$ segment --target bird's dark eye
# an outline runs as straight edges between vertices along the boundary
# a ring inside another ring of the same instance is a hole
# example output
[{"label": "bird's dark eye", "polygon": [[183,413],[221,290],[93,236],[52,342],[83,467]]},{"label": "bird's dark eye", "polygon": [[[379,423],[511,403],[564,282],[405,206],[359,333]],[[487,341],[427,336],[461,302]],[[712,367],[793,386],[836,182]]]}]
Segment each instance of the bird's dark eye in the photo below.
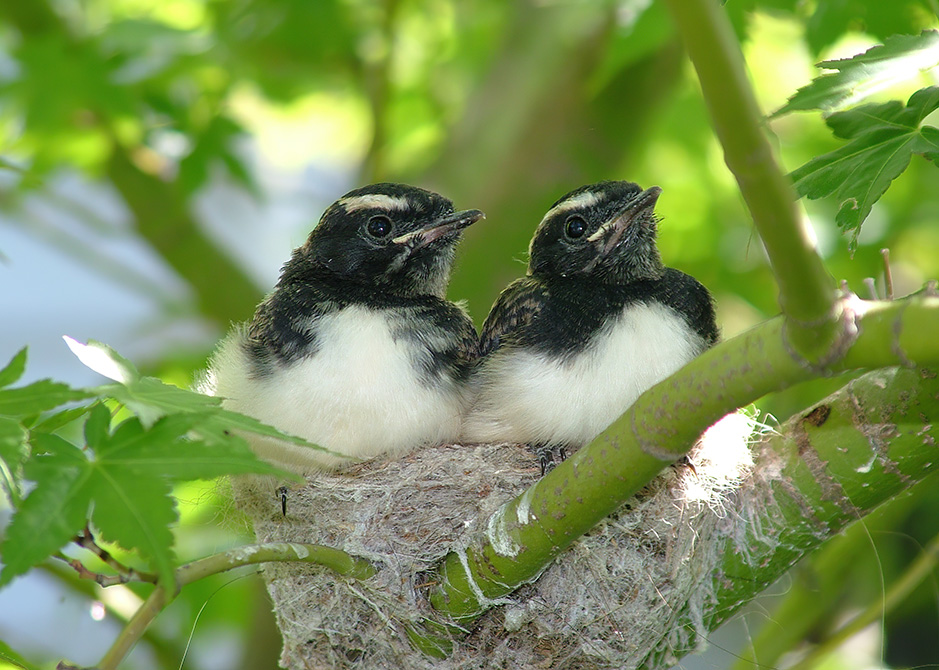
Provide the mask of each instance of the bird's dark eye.
[{"label": "bird's dark eye", "polygon": [[567,218],[565,226],[565,233],[569,238],[574,239],[582,237],[586,231],[587,225],[585,220],[580,215],[572,215]]},{"label": "bird's dark eye", "polygon": [[387,236],[391,233],[393,225],[391,219],[384,215],[373,215],[368,221],[367,226],[367,230],[370,235],[376,238],[383,238]]}]

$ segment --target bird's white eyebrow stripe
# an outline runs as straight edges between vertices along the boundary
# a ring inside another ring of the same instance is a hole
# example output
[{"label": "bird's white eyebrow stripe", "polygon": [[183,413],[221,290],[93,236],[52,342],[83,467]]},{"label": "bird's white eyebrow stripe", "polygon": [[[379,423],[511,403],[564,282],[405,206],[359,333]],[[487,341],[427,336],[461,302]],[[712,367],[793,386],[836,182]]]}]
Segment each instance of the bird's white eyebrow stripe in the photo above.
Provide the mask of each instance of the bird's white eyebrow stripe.
[{"label": "bird's white eyebrow stripe", "polygon": [[351,213],[357,210],[371,208],[389,210],[406,210],[409,206],[408,200],[404,197],[391,196],[382,194],[365,194],[341,199],[338,204],[342,206],[347,213]]},{"label": "bird's white eyebrow stripe", "polygon": [[600,200],[597,194],[591,191],[586,191],[559,203],[547,212],[543,219],[546,220],[555,215],[568,210],[589,207],[596,205]]}]

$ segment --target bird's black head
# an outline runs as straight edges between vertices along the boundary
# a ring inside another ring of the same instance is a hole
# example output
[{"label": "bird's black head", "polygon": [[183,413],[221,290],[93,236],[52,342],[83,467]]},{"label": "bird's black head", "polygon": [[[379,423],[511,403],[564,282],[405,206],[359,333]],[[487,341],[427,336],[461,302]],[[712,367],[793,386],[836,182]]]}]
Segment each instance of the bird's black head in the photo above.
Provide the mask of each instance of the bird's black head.
[{"label": "bird's black head", "polygon": [[559,199],[546,214],[536,230],[530,246],[529,273],[534,276],[590,277],[609,283],[623,283],[635,280],[658,278],[664,271],[656,244],[656,222],[654,206],[662,190],[656,186],[643,191],[636,183],[622,181],[606,181],[576,189]]},{"label": "bird's black head", "polygon": [[380,290],[400,295],[444,295],[457,243],[463,229],[484,216],[478,209],[455,212],[451,201],[435,193],[412,186],[392,183],[379,183],[353,190],[328,207],[304,245],[297,249],[285,268],[285,275],[291,270],[290,266],[309,265],[327,269],[336,276]]}]

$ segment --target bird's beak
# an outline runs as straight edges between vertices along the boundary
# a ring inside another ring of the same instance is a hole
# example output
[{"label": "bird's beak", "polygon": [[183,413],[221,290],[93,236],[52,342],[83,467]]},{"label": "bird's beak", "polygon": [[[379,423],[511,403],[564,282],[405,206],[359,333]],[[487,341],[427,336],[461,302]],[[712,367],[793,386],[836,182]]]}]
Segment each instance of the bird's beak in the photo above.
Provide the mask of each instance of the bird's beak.
[{"label": "bird's beak", "polygon": [[453,213],[435,220],[423,228],[400,235],[391,241],[395,244],[403,244],[413,249],[425,246],[446,235],[460,231],[486,216],[481,210],[472,209]]},{"label": "bird's beak", "polygon": [[643,191],[625,204],[611,219],[603,224],[586,239],[598,245],[598,258],[607,255],[617,244],[632,222],[643,213],[653,209],[661,192],[661,188],[654,186]]}]

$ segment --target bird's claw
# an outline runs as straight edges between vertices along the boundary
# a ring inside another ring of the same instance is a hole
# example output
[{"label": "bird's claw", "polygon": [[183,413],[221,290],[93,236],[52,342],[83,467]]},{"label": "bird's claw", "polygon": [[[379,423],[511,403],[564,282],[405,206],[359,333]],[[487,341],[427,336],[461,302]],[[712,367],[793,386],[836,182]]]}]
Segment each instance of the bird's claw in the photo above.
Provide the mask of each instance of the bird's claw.
[{"label": "bird's claw", "polygon": [[542,476],[553,470],[556,465],[565,460],[567,456],[567,451],[564,446],[550,445],[539,445],[533,449],[538,457]]}]

